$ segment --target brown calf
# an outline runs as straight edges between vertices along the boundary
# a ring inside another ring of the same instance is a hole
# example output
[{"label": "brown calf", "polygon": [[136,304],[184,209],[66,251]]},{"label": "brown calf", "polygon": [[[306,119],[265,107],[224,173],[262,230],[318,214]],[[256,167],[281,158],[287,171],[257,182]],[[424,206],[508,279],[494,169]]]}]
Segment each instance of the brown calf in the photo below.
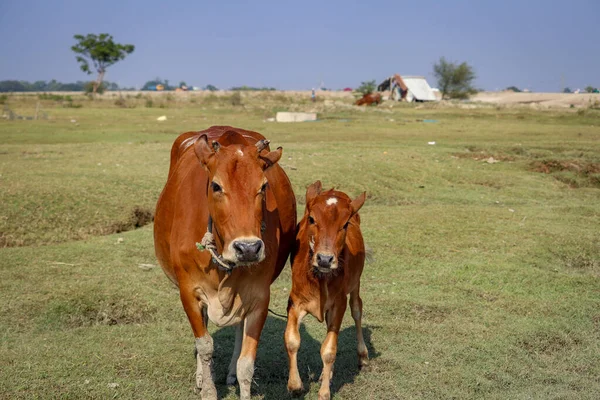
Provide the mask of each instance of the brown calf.
[{"label": "brown calf", "polygon": [[352,201],[345,193],[333,190],[322,192],[321,182],[317,181],[307,188],[305,214],[298,226],[295,248],[292,263],[292,286],[288,306],[288,321],[284,337],[289,359],[289,370],[288,391],[295,392],[303,390],[297,366],[297,353],[300,346],[299,323],[308,312],[321,322],[325,319],[328,333],[321,347],[323,366],[321,387],[319,391],[319,399],[330,399],[329,387],[337,350],[338,335],[347,304],[347,297],[350,293],[350,306],[355,323],[358,344],[357,348],[360,368],[368,364],[368,352],[364,342],[361,324],[362,312],[362,301],[360,297],[360,277],[364,266],[365,250],[360,225],[359,210],[365,202],[365,192]]},{"label": "brown calf", "polygon": [[366,94],[355,102],[355,105],[359,106],[364,105],[380,104],[382,100],[381,94],[377,93],[370,93]]}]

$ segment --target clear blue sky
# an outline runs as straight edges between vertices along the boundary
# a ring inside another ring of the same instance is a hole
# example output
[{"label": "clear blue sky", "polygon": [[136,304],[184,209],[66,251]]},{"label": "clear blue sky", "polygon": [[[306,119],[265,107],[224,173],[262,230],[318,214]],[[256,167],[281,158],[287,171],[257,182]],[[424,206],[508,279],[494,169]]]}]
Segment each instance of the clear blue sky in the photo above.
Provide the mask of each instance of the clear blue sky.
[{"label": "clear blue sky", "polygon": [[173,84],[183,80],[192,85],[203,86],[210,83],[222,88],[241,85],[272,86],[282,89],[310,89],[323,81],[328,88],[356,87],[361,81],[373,79],[380,81],[391,74],[426,75],[433,87],[432,64],[442,56],[454,61],[465,61],[474,67],[477,74],[476,86],[488,90],[501,89],[511,85],[538,91],[559,91],[563,84],[573,89],[600,85],[600,0],[545,0],[333,1],[240,1],[22,0],[0,0],[0,80],[11,79],[34,81],[56,79],[63,82],[89,79],[80,71],[70,48],[74,34],[111,33],[117,42],[134,44],[137,48],[131,56],[109,68],[105,79],[127,86],[139,87],[154,77],[168,78]]}]

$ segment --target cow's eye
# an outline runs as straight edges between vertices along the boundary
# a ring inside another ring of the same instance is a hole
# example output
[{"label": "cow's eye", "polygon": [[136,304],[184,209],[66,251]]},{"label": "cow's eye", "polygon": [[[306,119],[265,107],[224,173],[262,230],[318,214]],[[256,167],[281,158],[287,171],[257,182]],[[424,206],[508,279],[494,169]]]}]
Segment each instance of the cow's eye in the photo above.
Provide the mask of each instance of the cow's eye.
[{"label": "cow's eye", "polygon": [[222,192],[222,187],[220,185],[213,181],[212,183],[211,181],[211,186],[213,193]]},{"label": "cow's eye", "polygon": [[316,223],[315,222],[315,221],[313,217],[311,215],[310,217],[309,215],[308,220],[311,225]]},{"label": "cow's eye", "polygon": [[348,221],[344,224],[343,229],[346,230],[347,230],[350,221]]},{"label": "cow's eye", "polygon": [[268,184],[266,181],[261,187],[260,191],[262,192],[260,193],[265,193],[266,189],[268,185]]}]

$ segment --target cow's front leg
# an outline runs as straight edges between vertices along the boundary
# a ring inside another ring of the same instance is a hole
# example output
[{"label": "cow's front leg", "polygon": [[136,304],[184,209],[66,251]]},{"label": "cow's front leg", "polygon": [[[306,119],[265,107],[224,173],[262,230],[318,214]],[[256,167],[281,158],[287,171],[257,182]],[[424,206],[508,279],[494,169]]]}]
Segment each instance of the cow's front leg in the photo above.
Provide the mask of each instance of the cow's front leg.
[{"label": "cow's front leg", "polygon": [[328,333],[321,347],[321,356],[323,363],[323,368],[321,376],[322,380],[320,389],[318,393],[319,400],[330,400],[330,385],[333,372],[333,366],[336,358],[338,335],[347,303],[347,299],[343,297],[335,301],[332,308],[327,314],[326,320]]},{"label": "cow's front leg", "polygon": [[207,320],[204,315],[199,299],[197,298],[193,289],[187,289],[182,287],[180,290],[180,295],[183,306],[192,327],[195,337],[195,345],[197,362],[196,379],[196,388],[201,391],[201,396],[203,400],[217,400],[217,393],[214,383],[212,362],[213,348],[213,341],[206,328]]},{"label": "cow's front leg", "polygon": [[237,362],[239,358],[241,350],[244,328],[244,323],[242,320],[236,327],[236,331],[234,349],[230,363],[227,377],[226,381],[227,385],[235,385],[237,378]]},{"label": "cow's front leg", "polygon": [[254,311],[247,315],[244,324],[244,328],[241,351],[237,364],[237,378],[240,389],[240,400],[250,400],[251,396],[251,385],[254,373],[254,365],[256,357],[258,342],[267,316],[268,304],[268,298],[265,303],[258,306]]},{"label": "cow's front leg", "polygon": [[301,341],[301,337],[299,331],[299,327],[302,319],[306,312],[299,310],[299,305],[292,304],[290,300],[290,306],[288,306],[288,320],[284,336],[284,340],[287,351],[289,364],[289,375],[287,387],[290,393],[295,394],[302,391],[303,389],[301,378],[299,374],[297,363],[297,355]]}]

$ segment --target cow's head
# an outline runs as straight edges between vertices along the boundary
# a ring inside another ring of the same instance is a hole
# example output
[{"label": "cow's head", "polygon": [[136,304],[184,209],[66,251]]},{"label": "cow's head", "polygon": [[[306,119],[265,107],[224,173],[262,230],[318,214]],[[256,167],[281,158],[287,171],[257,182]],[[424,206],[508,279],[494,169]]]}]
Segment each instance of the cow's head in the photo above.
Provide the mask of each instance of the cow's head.
[{"label": "cow's head", "polygon": [[225,261],[233,266],[249,265],[261,262],[265,257],[265,246],[261,236],[261,230],[263,219],[263,202],[266,195],[268,184],[264,171],[280,159],[282,152],[281,148],[271,152],[267,151],[269,141],[263,140],[250,145],[240,134],[231,131],[224,134],[220,140],[225,146],[216,141],[208,142],[206,135],[201,136],[193,146],[198,159],[207,171],[209,180],[207,192],[208,208],[213,221],[213,226],[223,242],[222,256]]},{"label": "cow's head", "polygon": [[301,224],[307,232],[311,254],[311,262],[314,270],[322,274],[334,273],[339,266],[339,257],[345,243],[347,230],[353,216],[358,212],[365,202],[366,196],[365,191],[353,200],[343,193],[332,189],[322,193],[321,181],[317,181],[307,188],[306,197],[306,210]]}]

